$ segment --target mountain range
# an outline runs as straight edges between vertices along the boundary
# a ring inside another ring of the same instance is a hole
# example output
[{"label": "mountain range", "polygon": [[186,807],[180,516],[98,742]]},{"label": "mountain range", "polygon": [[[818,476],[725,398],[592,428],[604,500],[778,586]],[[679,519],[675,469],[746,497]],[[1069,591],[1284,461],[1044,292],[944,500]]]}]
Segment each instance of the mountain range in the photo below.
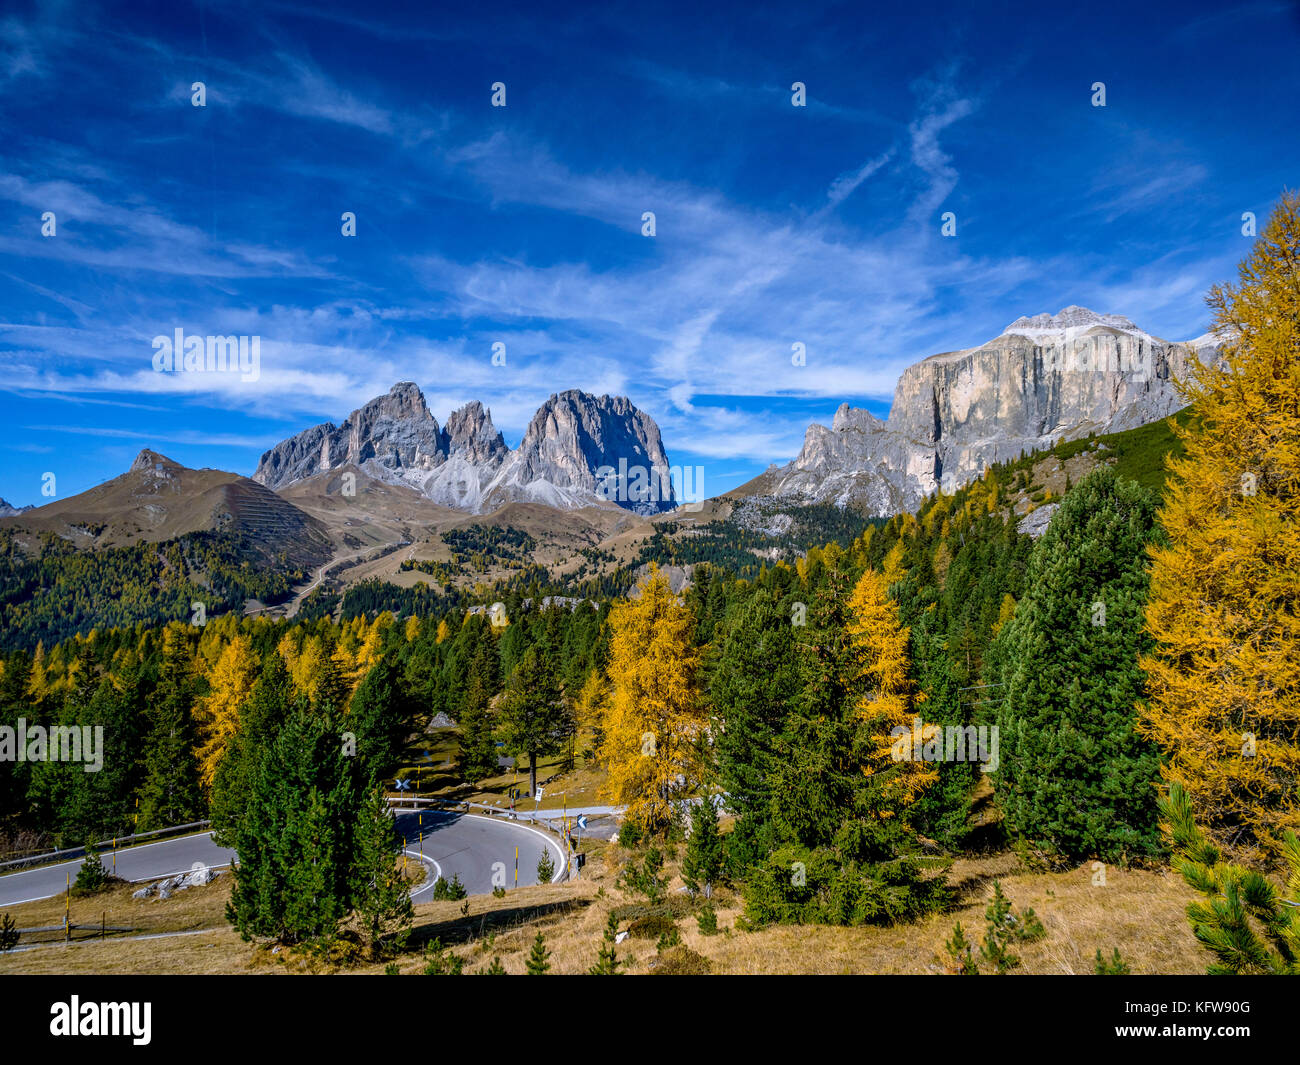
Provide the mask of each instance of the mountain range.
[{"label": "mountain range", "polygon": [[912,511],[937,488],[950,492],[979,476],[987,466],[1070,439],[1130,429],[1168,416],[1187,404],[1173,383],[1196,361],[1214,357],[1223,339],[1210,334],[1175,344],[1147,334],[1127,318],[1070,305],[1057,313],[1018,318],[989,342],[967,349],[933,355],[905,369],[898,381],[887,421],[846,403],[839,407],[829,428],[816,423],[808,428],[800,455],[784,466],[775,466],[729,494],[732,499],[769,499],[787,503],[831,503],[877,517]]},{"label": "mountain range", "polygon": [[[679,501],[668,476],[669,464],[657,424],[627,398],[570,390],[552,395],[534,414],[518,447],[508,448],[485,406],[475,400],[456,410],[441,427],[414,382],[401,382],[351,413],[340,425],[322,422],[265,451],[251,479],[215,470],[189,470],[146,448],[126,473],[86,492],[36,508],[15,508],[0,500],[0,527],[53,532],[83,548],[162,539],[202,530],[240,532],[272,549],[277,540],[305,563],[329,556],[331,548],[359,549],[366,544],[409,542],[418,529],[500,510],[512,504],[571,511],[585,507],[647,519],[674,509]],[[843,403],[829,426],[811,425],[798,457],[725,494],[709,512],[721,515],[759,502],[767,514],[805,504],[828,503],[874,517],[910,511],[937,488],[950,492],[980,475],[987,466],[1073,438],[1133,428],[1169,416],[1185,404],[1174,383],[1196,361],[1214,357],[1222,341],[1211,334],[1177,344],[1149,335],[1126,317],[1070,306],[1057,313],[1018,318],[994,339],[972,348],[933,355],[904,369],[887,420]],[[348,499],[357,490],[367,499],[366,522]]]},{"label": "mountain range", "polygon": [[434,503],[475,514],[493,511],[510,502],[539,503],[563,509],[616,505],[643,515],[674,509],[676,499],[657,423],[624,397],[596,396],[573,389],[551,396],[534,415],[518,448],[510,449],[492,422],[490,411],[476,400],[453,412],[441,429],[415,383],[403,382],[351,413],[341,425],[322,423],[274,446],[263,455],[251,479],[276,491],[323,472],[350,465],[385,483],[410,486]]}]

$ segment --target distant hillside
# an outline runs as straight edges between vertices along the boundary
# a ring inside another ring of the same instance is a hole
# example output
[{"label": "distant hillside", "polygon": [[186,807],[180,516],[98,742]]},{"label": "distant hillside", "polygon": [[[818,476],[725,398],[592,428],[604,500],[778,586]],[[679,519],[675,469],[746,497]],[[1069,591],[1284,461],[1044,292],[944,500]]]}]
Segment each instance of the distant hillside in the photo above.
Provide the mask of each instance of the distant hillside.
[{"label": "distant hillside", "polygon": [[243,608],[249,599],[271,604],[288,598],[291,588],[332,555],[332,546],[321,522],[249,479],[217,470],[192,470],[145,449],[125,473],[83,493],[0,520],[0,650],[47,644],[94,629],[192,619],[198,602],[205,617]]}]

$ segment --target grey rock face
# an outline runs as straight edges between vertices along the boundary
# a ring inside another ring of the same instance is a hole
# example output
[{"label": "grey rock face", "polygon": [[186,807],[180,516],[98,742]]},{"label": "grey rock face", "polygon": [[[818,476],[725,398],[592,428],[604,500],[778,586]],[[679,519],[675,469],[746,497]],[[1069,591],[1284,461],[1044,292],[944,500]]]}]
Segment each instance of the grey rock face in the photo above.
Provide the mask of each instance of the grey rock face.
[{"label": "grey rock face", "polygon": [[21,514],[34,508],[30,505],[19,507],[14,507],[2,498],[0,498],[0,518],[13,516]]},{"label": "grey rock face", "polygon": [[385,481],[410,485],[437,503],[479,514],[512,501],[531,501],[564,508],[598,505],[619,506],[645,514],[673,508],[674,503],[667,459],[656,423],[624,397],[595,396],[575,390],[553,395],[535,414],[518,449],[510,450],[492,422],[490,412],[477,400],[454,412],[442,431],[428,410],[420,389],[407,381],[352,413],[342,425],[321,424],[281,443],[264,454],[252,479],[275,489],[328,469],[350,463]]},{"label": "grey rock face", "polygon": [[816,424],[808,429],[802,451],[792,463],[762,475],[761,492],[804,502],[833,502],[878,517],[915,509],[936,487],[951,492],[981,474],[986,467],[1067,438],[1125,430],[1166,417],[1185,405],[1172,380],[1184,376],[1193,360],[1212,358],[1221,340],[1210,334],[1185,343],[1170,343],[1143,332],[1127,318],[1069,306],[1057,314],[1018,318],[1000,336],[976,348],[932,356],[906,369],[898,381],[888,422],[844,405],[837,412],[830,429]]}]

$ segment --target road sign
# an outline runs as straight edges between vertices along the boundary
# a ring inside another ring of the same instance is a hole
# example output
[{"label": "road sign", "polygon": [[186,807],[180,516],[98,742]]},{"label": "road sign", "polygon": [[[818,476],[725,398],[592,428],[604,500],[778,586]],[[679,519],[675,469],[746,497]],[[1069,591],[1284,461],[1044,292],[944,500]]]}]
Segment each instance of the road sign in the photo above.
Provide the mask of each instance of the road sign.
[{"label": "road sign", "polygon": [[397,791],[409,791],[411,787],[411,781],[408,779],[399,779],[401,778],[395,780],[394,786]]},{"label": "road sign", "polygon": [[540,802],[542,800],[544,792],[544,788],[538,787],[536,791],[536,801]]},{"label": "road sign", "polygon": [[577,819],[577,824],[579,828],[584,830],[587,826],[587,820],[585,815],[579,815]]}]

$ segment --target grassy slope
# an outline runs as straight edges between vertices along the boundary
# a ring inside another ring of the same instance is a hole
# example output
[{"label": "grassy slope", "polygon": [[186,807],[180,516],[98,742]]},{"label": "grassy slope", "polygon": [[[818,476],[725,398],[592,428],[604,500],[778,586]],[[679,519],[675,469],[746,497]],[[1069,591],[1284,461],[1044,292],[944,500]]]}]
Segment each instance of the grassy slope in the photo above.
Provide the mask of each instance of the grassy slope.
[{"label": "grassy slope", "polygon": [[[983,935],[985,910],[996,876],[1017,908],[1033,907],[1048,931],[1044,940],[1017,948],[1026,974],[1089,974],[1098,948],[1108,957],[1116,946],[1136,974],[1202,973],[1209,959],[1193,938],[1183,913],[1192,893],[1169,871],[1107,869],[1107,886],[1096,887],[1088,864],[1062,874],[1024,871],[1013,854],[958,859],[950,876],[960,898],[954,911],[913,924],[889,928],[775,927],[753,932],[736,930],[741,901],[725,888],[716,893],[719,935],[702,936],[674,877],[668,893],[682,913],[677,922],[683,944],[704,957],[712,973],[860,973],[925,974],[942,972],[943,944],[957,920],[975,941]],[[417,905],[412,947],[397,963],[403,974],[421,971],[423,945],[436,937],[466,960],[466,973],[480,972],[498,955],[509,974],[520,974],[537,930],[545,933],[554,974],[583,973],[594,961],[609,910],[639,901],[613,887],[617,869],[627,853],[615,844],[593,842],[583,847],[590,855],[581,881],[513,890],[504,899],[475,895],[465,917],[456,902],[430,902]],[[132,900],[127,887],[73,903],[73,922],[100,920],[153,932],[208,930],[200,934],[152,940],[90,940],[0,956],[0,973],[304,973],[329,968],[282,950],[279,954],[240,941],[222,917],[230,879],[224,875],[206,887],[183,892],[166,901]],[[630,937],[616,949],[630,973],[652,973],[659,960],[654,940]],[[57,899],[14,908],[19,926],[53,924],[62,918],[63,902]],[[362,963],[348,971],[378,974],[384,965]]]}]

